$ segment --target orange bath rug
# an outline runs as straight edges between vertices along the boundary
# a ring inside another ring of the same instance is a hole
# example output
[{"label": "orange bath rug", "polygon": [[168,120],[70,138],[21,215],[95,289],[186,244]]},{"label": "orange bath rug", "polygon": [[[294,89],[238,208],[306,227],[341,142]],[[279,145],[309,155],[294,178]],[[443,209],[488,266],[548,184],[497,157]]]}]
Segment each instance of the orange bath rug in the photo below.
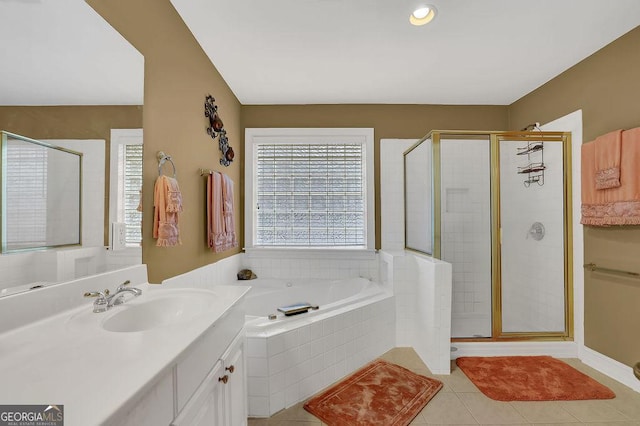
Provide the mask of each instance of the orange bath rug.
[{"label": "orange bath rug", "polygon": [[456,363],[473,383],[489,398],[500,401],[543,401],[566,400],[609,399],[615,398],[615,394],[610,389],[565,363],[549,356],[501,356],[499,357],[462,357],[457,359]]},{"label": "orange bath rug", "polygon": [[442,381],[416,374],[404,368],[380,359],[377,359],[307,401],[304,405],[305,409],[330,426],[404,426],[409,424],[422,409],[442,387]]}]

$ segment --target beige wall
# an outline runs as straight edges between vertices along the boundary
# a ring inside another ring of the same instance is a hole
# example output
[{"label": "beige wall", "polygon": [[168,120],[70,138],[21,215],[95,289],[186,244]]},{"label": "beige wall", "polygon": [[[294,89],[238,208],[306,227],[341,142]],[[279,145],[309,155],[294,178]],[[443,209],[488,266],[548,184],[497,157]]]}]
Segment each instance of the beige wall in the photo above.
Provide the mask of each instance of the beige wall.
[{"label": "beige wall", "polygon": [[[583,122],[584,142],[589,141],[600,135],[619,128],[640,127],[640,26],[622,37],[513,104],[509,108],[509,127],[516,130],[533,121],[548,122],[579,109],[583,109]],[[640,284],[638,280],[622,279],[607,275],[585,272],[585,342],[588,347],[630,366],[640,360],[640,341],[638,334],[640,323]],[[633,271],[640,271],[640,226],[603,228],[585,227],[585,262],[593,262],[603,266]]]},{"label": "beige wall", "polygon": [[[145,56],[144,119],[143,260],[148,266],[149,281],[155,283],[239,252],[242,240],[238,249],[219,254],[212,253],[206,246],[205,179],[199,175],[198,168],[218,170],[226,173],[235,181],[236,231],[242,239],[241,225],[242,207],[240,201],[242,149],[242,134],[240,126],[240,104],[223,79],[213,66],[168,0],[88,0],[89,4]],[[183,246],[167,248],[156,247],[152,234],[153,202],[153,186],[158,174],[156,154],[158,150],[172,156],[177,169],[177,177],[183,197],[184,211],[179,218]],[[236,152],[236,159],[228,169],[220,165],[218,144],[206,134],[207,120],[204,115],[204,102],[206,94],[212,94],[215,98],[231,144]]]},{"label": "beige wall", "polygon": [[[145,56],[145,74],[144,127],[145,133],[144,260],[149,266],[149,275],[152,282],[213,262],[232,253],[214,255],[206,249],[204,239],[204,180],[196,174],[199,167],[221,169],[217,147],[204,132],[205,122],[202,111],[204,95],[211,92],[216,98],[237,157],[235,163],[225,171],[236,181],[236,230],[241,235],[242,207],[240,203],[242,183],[243,129],[247,127],[374,127],[377,147],[381,138],[419,138],[432,129],[518,129],[533,121],[547,122],[581,108],[584,113],[584,133],[587,140],[613,129],[640,126],[640,79],[636,77],[640,61],[640,29],[635,30],[510,106],[363,105],[241,106],[222,78],[208,60],[167,0],[88,0],[91,4]],[[640,319],[640,286],[632,282],[587,274],[585,312],[586,342],[588,346],[629,365],[640,360],[640,341],[635,337]],[[155,154],[160,149],[174,156],[187,209],[180,220],[184,245],[178,248],[162,249],[154,247],[150,227],[152,204],[150,189],[157,174]],[[637,270],[637,259],[640,254],[640,230],[633,228],[586,229],[585,254],[587,260],[615,267]],[[376,246],[380,245],[379,192],[376,196]],[[379,187],[379,158],[376,150],[376,187]]]},{"label": "beige wall", "polygon": [[[110,135],[111,129],[121,129],[142,128],[142,106],[0,106],[0,129],[35,139],[101,139],[106,141],[105,151],[105,170],[109,171],[110,143]],[[109,179],[106,175],[105,186],[105,225],[104,237],[105,245],[108,245],[108,231]]]},{"label": "beige wall", "polygon": [[385,138],[421,138],[433,129],[478,130],[498,130],[505,129],[507,125],[507,106],[456,106],[434,105],[276,105],[267,106],[242,106],[242,124],[244,128],[277,127],[373,127],[375,136],[375,176],[376,200],[375,204],[376,214],[376,248],[380,248],[381,223],[380,216],[380,175],[379,140]]}]

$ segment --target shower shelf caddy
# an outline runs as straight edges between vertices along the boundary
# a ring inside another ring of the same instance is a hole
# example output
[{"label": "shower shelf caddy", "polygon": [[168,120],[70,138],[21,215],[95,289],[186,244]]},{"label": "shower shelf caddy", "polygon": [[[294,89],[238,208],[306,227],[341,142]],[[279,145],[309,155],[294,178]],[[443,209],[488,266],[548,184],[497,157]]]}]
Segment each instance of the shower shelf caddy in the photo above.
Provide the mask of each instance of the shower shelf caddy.
[{"label": "shower shelf caddy", "polygon": [[518,174],[527,174],[527,178],[524,182],[524,187],[529,187],[532,183],[536,183],[540,186],[544,185],[544,172],[546,168],[544,161],[544,142],[540,141],[527,141],[527,146],[518,149],[517,155],[527,155],[527,165],[522,167],[518,167]]}]

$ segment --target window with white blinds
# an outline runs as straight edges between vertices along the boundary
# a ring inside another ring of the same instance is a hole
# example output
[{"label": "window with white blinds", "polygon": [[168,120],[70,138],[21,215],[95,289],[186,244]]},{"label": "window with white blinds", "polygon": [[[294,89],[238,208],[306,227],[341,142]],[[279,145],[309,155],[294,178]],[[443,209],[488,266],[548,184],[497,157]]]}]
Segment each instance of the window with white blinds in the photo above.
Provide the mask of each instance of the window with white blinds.
[{"label": "window with white blinds", "polygon": [[6,152],[7,158],[7,163],[12,165],[6,169],[6,198],[14,201],[6,204],[6,221],[13,226],[7,227],[6,244],[15,248],[41,246],[45,246],[47,239],[47,170],[48,150],[39,145],[24,143],[18,145],[8,144]]},{"label": "window with white blinds", "polygon": [[[368,177],[373,175],[372,170],[367,171],[367,156],[372,156],[372,130],[370,153],[367,152],[368,138],[350,134],[344,135],[337,134],[318,137],[308,134],[313,131],[327,134],[327,129],[286,129],[286,135],[281,137],[253,138],[247,142],[251,147],[252,167],[246,167],[252,172],[253,198],[252,247],[368,248],[368,226],[374,222],[367,217],[372,208],[368,193],[374,182],[368,182]],[[280,132],[284,129],[247,129]],[[301,132],[300,136],[290,136],[297,130]],[[370,131],[372,129],[346,129]]]},{"label": "window with white blinds", "polygon": [[138,209],[141,195],[142,181],[142,150],[143,146],[140,144],[128,144],[123,146],[124,150],[123,169],[124,167],[123,180],[123,221],[126,227],[125,238],[126,244],[140,244],[142,237],[141,233],[142,221],[142,214]]},{"label": "window with white blinds", "polygon": [[142,240],[142,212],[138,210],[141,198],[143,159],[143,140],[142,129],[112,129],[111,133],[110,190],[109,222],[114,223],[124,223],[125,247],[139,247]]}]

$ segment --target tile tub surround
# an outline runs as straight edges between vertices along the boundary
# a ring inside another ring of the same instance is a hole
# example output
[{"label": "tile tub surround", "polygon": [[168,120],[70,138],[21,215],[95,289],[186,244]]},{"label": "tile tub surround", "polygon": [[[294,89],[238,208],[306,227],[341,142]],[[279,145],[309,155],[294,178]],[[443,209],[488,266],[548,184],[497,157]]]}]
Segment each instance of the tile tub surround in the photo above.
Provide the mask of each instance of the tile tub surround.
[{"label": "tile tub surround", "polygon": [[[321,270],[324,279],[350,278],[368,274],[376,277],[383,286],[394,293],[394,297],[384,302],[384,312],[391,312],[383,324],[378,314],[367,323],[359,310],[344,317],[347,323],[340,319],[317,320],[311,323],[312,327],[302,332],[289,331],[281,336],[250,336],[247,341],[250,415],[265,417],[311,394],[311,380],[306,380],[297,371],[311,370],[316,381],[327,384],[349,373],[394,346],[413,346],[432,371],[442,374],[450,373],[451,267],[448,263],[399,251],[389,252],[381,251],[373,258],[354,259],[306,258],[280,259],[263,253],[254,257],[244,254],[239,254],[164,281],[162,285],[177,286],[188,285],[206,287],[220,284],[251,285],[251,281],[237,281],[236,274],[240,269],[250,268],[261,278],[304,279]],[[283,362],[294,367],[289,372],[280,370]],[[371,331],[364,334],[354,331],[362,328]],[[326,350],[327,343],[335,346]],[[348,355],[347,348],[355,352]],[[341,326],[346,329],[336,332]]]},{"label": "tile tub surround", "polygon": [[[387,294],[383,300],[373,299],[369,305],[341,308],[336,317],[329,317],[321,312],[311,320],[293,317],[286,321],[309,321],[302,329],[281,329],[279,333],[247,334],[247,360],[249,403],[249,413],[253,416],[266,417],[307,397],[329,384],[369,362],[395,345],[395,304],[393,295]],[[378,254],[372,252],[359,254],[349,260],[331,253],[309,258],[308,253],[297,253],[293,250],[289,258],[267,253],[239,254],[166,280],[162,284],[170,287],[193,286],[204,288],[217,285],[251,285],[251,281],[238,281],[236,275],[239,270],[246,268],[252,269],[260,278],[270,278],[303,280],[311,277],[328,280],[364,277],[375,280],[382,276],[383,287],[390,289],[388,274],[382,274]]]},{"label": "tile tub surround", "polygon": [[317,316],[308,322],[303,316],[290,318],[291,326],[301,325],[290,330],[283,328],[280,332],[268,333],[247,333],[247,360],[249,403],[249,415],[253,417],[267,417],[285,408],[292,406],[367,363],[394,346],[395,334],[395,304],[393,296],[328,317]]}]

